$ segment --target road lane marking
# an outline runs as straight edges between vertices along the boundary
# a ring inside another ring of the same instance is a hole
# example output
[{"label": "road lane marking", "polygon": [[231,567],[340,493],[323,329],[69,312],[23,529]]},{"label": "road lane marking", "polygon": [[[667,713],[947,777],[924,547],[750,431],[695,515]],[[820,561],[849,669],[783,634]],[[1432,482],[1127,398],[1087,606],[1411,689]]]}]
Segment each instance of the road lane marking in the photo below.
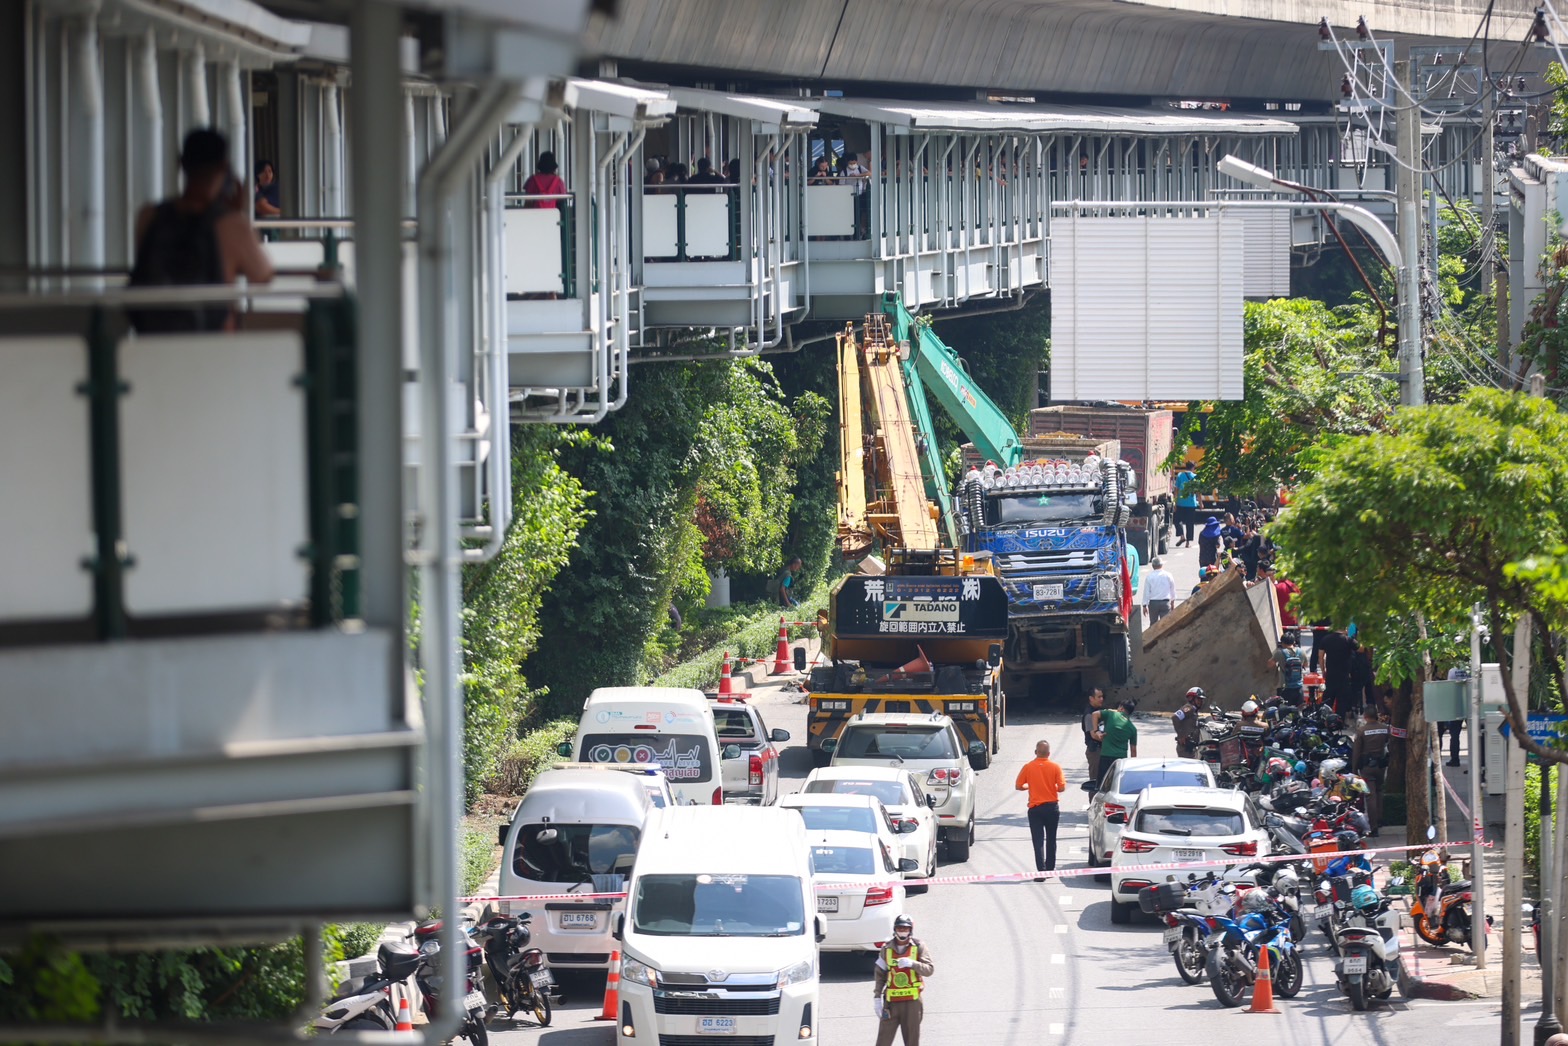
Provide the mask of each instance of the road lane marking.
[{"label": "road lane marking", "polygon": [[1051,956],[1051,964],[1058,965],[1065,965],[1066,961],[1066,956],[1063,954],[1055,954]]},{"label": "road lane marking", "polygon": [[1065,1025],[1061,1023],[1051,1023],[1048,1028],[1049,1034],[1056,1035],[1065,1035]]},{"label": "road lane marking", "polygon": [[1069,931],[1069,926],[1065,924],[1059,924],[1054,927],[1055,933],[1066,935]]}]

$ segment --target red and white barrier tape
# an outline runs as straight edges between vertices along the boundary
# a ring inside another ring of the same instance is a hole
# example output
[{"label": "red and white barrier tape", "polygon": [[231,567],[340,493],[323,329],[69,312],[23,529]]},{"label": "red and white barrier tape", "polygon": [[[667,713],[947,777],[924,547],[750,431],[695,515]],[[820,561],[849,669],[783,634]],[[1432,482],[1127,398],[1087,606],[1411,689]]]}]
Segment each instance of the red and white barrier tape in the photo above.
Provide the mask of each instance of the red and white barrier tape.
[{"label": "red and white barrier tape", "polygon": [[[1447,791],[1466,819],[1472,822],[1473,841],[1480,843],[1484,846],[1489,844],[1484,843],[1484,830],[1480,819],[1475,816],[1459,795],[1457,791],[1448,780],[1446,775],[1440,772],[1440,776]],[[1462,843],[1450,843],[1450,845],[1467,845]]]},{"label": "red and white barrier tape", "polygon": [[[860,882],[816,885],[818,891],[842,890],[900,883],[907,885],[965,885],[1032,881],[1042,878],[1075,878],[1105,873],[1101,868],[1082,867],[1072,869],[1036,872],[997,873],[933,877],[928,879],[904,879],[881,883]],[[1129,874],[1138,873],[1180,871],[1258,864],[1302,862],[1316,855],[1280,854],[1240,859],[1191,861],[1129,866],[1122,870]],[[479,896],[458,899],[462,904],[500,901],[529,902],[623,899],[628,895],[622,892]],[[1431,848],[1430,842],[1335,852],[1334,857],[1403,853]]]}]

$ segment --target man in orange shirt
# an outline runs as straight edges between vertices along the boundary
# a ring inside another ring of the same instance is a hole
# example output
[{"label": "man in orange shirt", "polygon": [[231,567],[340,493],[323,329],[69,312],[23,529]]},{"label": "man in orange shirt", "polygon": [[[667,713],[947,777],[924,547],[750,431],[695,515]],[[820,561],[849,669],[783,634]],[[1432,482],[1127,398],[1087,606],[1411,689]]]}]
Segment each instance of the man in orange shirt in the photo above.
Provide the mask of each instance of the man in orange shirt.
[{"label": "man in orange shirt", "polygon": [[[1037,871],[1051,871],[1055,868],[1060,795],[1067,789],[1061,766],[1050,759],[1050,745],[1046,740],[1037,741],[1035,752],[1036,758],[1023,766],[1018,775],[1015,786],[1016,790],[1028,792],[1028,820],[1034,852]],[[1035,880],[1044,882],[1044,876]]]}]

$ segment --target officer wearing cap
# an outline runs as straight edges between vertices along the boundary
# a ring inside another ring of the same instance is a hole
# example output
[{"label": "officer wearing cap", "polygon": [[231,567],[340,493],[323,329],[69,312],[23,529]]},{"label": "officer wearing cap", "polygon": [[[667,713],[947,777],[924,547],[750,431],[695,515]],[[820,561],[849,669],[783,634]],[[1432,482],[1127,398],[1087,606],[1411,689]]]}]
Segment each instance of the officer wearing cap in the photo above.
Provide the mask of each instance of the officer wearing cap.
[{"label": "officer wearing cap", "polygon": [[891,1046],[896,1031],[900,1033],[903,1046],[919,1046],[924,980],[935,971],[927,948],[913,934],[913,920],[906,914],[900,914],[894,922],[894,938],[883,947],[875,963],[874,1011],[879,1018],[876,1046]]},{"label": "officer wearing cap", "polygon": [[1370,835],[1377,836],[1380,826],[1384,780],[1389,760],[1389,746],[1391,731],[1386,712],[1374,705],[1367,708],[1358,726],[1352,748],[1351,767],[1366,782],[1368,793],[1366,810],[1371,827]]}]

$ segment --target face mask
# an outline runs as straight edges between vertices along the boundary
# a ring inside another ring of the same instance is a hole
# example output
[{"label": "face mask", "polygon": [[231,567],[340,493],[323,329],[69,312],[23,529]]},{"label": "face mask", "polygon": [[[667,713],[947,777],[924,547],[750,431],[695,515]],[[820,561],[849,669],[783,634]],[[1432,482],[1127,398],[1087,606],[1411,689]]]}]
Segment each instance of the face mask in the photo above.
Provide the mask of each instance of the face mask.
[{"label": "face mask", "polygon": [[896,932],[895,936],[898,941],[903,942],[910,941],[911,935],[910,931],[900,931]]}]

